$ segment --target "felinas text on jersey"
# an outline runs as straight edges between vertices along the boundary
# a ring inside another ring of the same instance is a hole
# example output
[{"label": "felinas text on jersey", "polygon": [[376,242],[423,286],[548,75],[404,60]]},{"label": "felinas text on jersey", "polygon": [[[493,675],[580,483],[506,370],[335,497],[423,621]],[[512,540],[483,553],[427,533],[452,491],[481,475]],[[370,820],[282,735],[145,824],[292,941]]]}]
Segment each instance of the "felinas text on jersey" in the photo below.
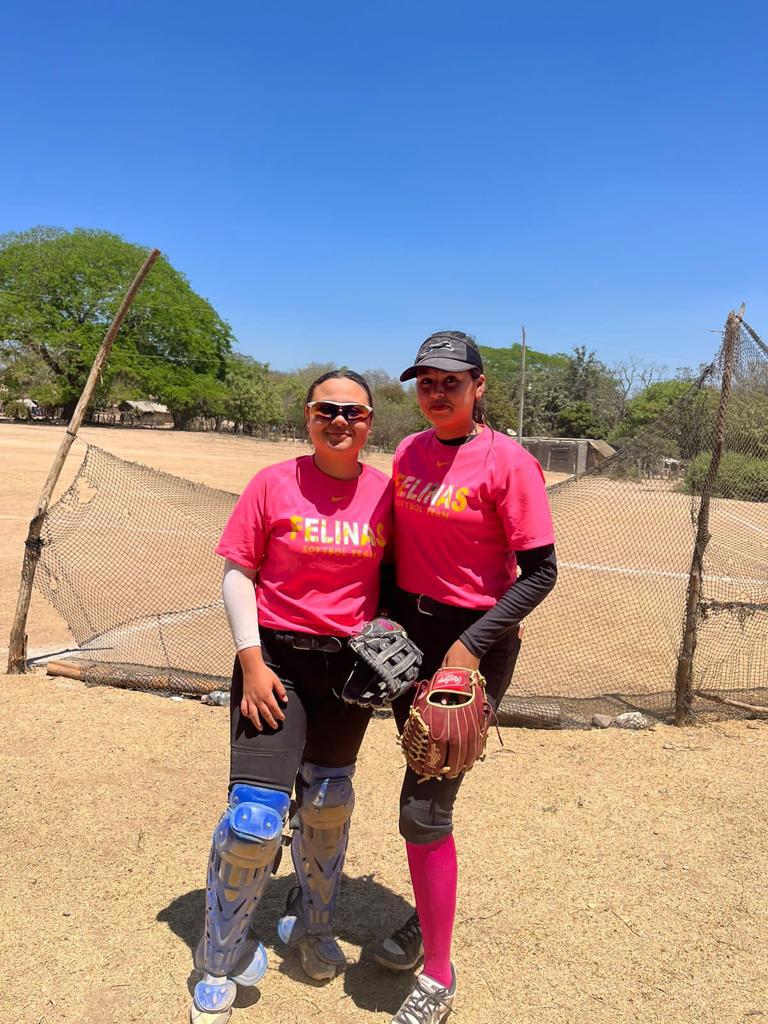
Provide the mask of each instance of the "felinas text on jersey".
[{"label": "felinas text on jersey", "polygon": [[299,539],[305,552],[322,552],[330,554],[349,554],[370,557],[376,549],[384,548],[387,542],[386,527],[381,521],[374,526],[369,522],[362,522],[297,515],[290,516],[291,530],[288,536],[291,541]]},{"label": "felinas text on jersey", "polygon": [[471,490],[468,486],[460,486],[433,481],[427,481],[415,476],[397,473],[395,477],[395,500],[398,505],[405,504],[417,511],[445,517],[452,512],[461,512],[466,509]]}]

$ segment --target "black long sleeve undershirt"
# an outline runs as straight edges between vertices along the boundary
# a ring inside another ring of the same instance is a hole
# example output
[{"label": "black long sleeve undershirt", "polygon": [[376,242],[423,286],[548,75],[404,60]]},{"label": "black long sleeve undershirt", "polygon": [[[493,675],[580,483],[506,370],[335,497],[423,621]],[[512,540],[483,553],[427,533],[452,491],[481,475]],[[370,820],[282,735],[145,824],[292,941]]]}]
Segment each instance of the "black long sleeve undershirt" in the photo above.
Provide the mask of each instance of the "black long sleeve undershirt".
[{"label": "black long sleeve undershirt", "polygon": [[518,579],[499,599],[496,604],[461,634],[459,639],[476,657],[482,657],[493,644],[512,629],[540,603],[554,587],[557,577],[557,565],[554,544],[515,553],[520,572]]}]

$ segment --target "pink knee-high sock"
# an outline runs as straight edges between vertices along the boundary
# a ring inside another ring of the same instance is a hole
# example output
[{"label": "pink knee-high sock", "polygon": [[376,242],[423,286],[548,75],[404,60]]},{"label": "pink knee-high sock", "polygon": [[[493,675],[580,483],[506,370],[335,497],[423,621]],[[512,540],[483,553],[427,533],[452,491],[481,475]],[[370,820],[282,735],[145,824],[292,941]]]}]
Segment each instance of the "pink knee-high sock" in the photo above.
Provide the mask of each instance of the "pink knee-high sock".
[{"label": "pink knee-high sock", "polygon": [[456,903],[457,877],[457,858],[453,834],[428,844],[406,843],[408,860],[416,906],[422,930],[424,946],[424,973],[446,987],[452,983],[451,964],[451,945]]}]

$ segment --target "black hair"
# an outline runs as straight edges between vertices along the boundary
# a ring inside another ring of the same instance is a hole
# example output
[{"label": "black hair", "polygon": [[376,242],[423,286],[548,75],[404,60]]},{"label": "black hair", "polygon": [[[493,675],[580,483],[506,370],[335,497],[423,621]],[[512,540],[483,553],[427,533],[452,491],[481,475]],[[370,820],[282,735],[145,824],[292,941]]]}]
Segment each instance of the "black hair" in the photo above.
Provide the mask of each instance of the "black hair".
[{"label": "black hair", "polygon": [[[488,425],[487,410],[485,396],[475,400],[473,408],[473,421],[480,424]],[[458,336],[470,347],[477,351],[480,356],[482,363],[482,356],[479,352],[479,347],[474,337],[457,332],[453,332]],[[469,370],[472,379],[476,381],[484,371],[474,367]]]},{"label": "black hair", "polygon": [[343,369],[333,369],[322,374],[313,381],[309,387],[306,399],[305,404],[312,400],[314,391],[316,387],[327,380],[336,379],[349,379],[364,389],[368,398],[368,404],[373,405],[373,398],[371,389],[365,378],[360,374],[352,370]]}]

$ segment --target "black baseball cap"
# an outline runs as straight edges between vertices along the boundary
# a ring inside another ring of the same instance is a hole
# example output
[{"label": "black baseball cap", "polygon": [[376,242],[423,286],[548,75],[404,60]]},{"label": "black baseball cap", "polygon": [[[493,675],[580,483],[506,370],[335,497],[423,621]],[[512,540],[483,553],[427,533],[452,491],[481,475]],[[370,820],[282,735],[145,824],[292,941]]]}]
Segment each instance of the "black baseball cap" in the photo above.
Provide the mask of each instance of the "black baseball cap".
[{"label": "black baseball cap", "polygon": [[406,381],[416,377],[418,368],[428,367],[444,371],[460,371],[476,369],[483,373],[483,365],[480,353],[467,336],[461,332],[443,331],[432,335],[423,342],[418,351],[414,364],[405,370],[400,376],[400,381]]}]

